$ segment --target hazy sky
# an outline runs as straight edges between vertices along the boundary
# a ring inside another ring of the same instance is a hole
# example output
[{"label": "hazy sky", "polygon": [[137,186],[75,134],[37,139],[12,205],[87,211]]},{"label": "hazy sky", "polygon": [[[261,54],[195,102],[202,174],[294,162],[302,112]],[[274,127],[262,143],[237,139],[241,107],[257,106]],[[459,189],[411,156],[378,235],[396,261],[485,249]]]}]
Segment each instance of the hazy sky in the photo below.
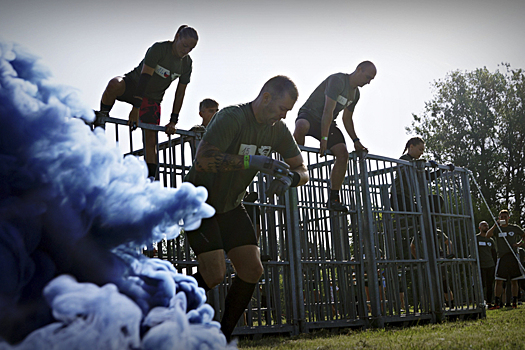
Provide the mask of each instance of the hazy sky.
[{"label": "hazy sky", "polygon": [[[444,78],[448,72],[455,70],[468,71],[484,67],[494,72],[502,62],[509,62],[512,68],[525,68],[525,0],[387,1],[300,1],[296,0],[268,1],[233,0],[223,1],[92,1],[0,0],[0,37],[20,43],[39,56],[53,74],[53,82],[73,86],[79,89],[88,105],[98,110],[100,98],[107,83],[112,77],[125,74],[139,63],[149,46],[158,41],[171,40],[180,24],[188,24],[198,31],[200,39],[192,54],[193,72],[181,113],[179,127],[185,129],[199,123],[198,104],[203,98],[209,97],[217,100],[221,107],[253,100],[266,80],[277,74],[289,75],[299,88],[299,99],[285,121],[293,132],[298,109],[317,85],[329,75],[338,72],[351,73],[359,62],[369,59],[377,65],[378,74],[371,84],[361,89],[361,99],[353,113],[356,132],[371,153],[398,158],[409,137],[404,130],[412,121],[412,113],[420,114],[432,96],[431,83]],[[176,85],[176,81],[164,96],[161,124],[168,123]],[[131,106],[117,102],[111,116],[126,119]],[[316,140],[307,138],[307,145],[318,147]],[[337,124],[343,128],[340,115]]]}]

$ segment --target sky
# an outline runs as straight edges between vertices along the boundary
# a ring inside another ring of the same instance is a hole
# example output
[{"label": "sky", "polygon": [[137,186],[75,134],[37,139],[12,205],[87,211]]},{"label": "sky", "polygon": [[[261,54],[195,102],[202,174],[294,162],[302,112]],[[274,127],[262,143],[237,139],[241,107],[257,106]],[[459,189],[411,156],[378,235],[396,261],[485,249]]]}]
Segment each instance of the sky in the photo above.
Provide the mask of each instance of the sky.
[{"label": "sky", "polygon": [[[193,72],[180,115],[179,128],[187,130],[200,122],[197,105],[203,98],[214,98],[222,107],[253,101],[268,78],[279,74],[287,75],[296,83],[300,96],[285,121],[292,133],[299,108],[314,89],[329,75],[338,72],[351,73],[362,60],[371,60],[377,67],[376,79],[361,89],[361,98],[354,111],[354,122],[357,135],[372,154],[398,158],[410,136],[404,129],[412,124],[412,114],[423,114],[425,103],[433,97],[432,82],[444,79],[451,70],[469,71],[485,67],[494,72],[502,62],[510,63],[512,69],[525,68],[525,47],[522,42],[525,31],[525,0],[451,0],[429,1],[424,0],[312,1],[284,0],[149,1],[1,0],[0,37],[21,44],[40,57],[53,74],[52,82],[76,87],[81,93],[83,100],[94,109],[98,109],[102,92],[110,79],[128,72],[138,65],[153,42],[172,40],[178,27],[183,23],[193,27],[199,32],[199,42],[190,55],[193,61]],[[176,81],[167,91],[162,104],[161,125],[168,123],[176,86]],[[128,104],[117,102],[110,116],[126,119],[130,109]],[[318,141],[307,137],[306,146],[318,147]],[[350,151],[352,142],[344,132]],[[336,121],[343,128],[341,114]]]}]

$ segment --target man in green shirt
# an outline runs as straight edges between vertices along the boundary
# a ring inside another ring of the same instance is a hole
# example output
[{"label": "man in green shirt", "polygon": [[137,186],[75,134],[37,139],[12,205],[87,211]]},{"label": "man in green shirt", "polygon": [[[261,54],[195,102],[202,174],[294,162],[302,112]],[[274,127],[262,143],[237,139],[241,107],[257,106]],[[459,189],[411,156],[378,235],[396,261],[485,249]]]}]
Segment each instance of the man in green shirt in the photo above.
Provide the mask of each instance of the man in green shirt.
[{"label": "man in green shirt", "polygon": [[487,232],[489,229],[489,224],[485,221],[479,222],[479,229],[480,231],[476,236],[480,266],[482,285],[484,291],[485,299],[488,308],[492,307],[493,288],[494,288],[495,271],[496,249],[494,239],[487,237]]},{"label": "man in green shirt", "polygon": [[348,212],[348,208],[339,201],[339,191],[344,180],[348,162],[348,152],[343,134],[336,125],[335,120],[340,112],[343,111],[343,123],[348,134],[352,139],[356,151],[367,150],[361,143],[354,130],[353,117],[354,108],[360,97],[359,87],[369,84],[376,74],[376,68],[372,62],[364,61],[359,64],[354,72],[349,74],[339,73],[331,75],[318,86],[300,109],[295,126],[294,136],[298,144],[305,145],[305,136],[312,136],[320,141],[320,155],[324,156],[326,150],[330,150],[335,156],[335,162],[330,177],[330,196],[327,207],[337,211]]},{"label": "man in green shirt", "polygon": [[[266,82],[257,98],[249,103],[224,108],[215,115],[208,126],[199,145],[194,163],[184,180],[198,186],[204,186],[208,191],[207,203],[215,207],[216,213],[212,218],[203,220],[199,229],[186,232],[189,243],[197,256],[199,264],[197,273],[193,275],[201,287],[207,291],[223,281],[226,270],[224,254],[225,251],[235,268],[236,274],[225,300],[225,307],[221,323],[221,329],[229,342],[236,324],[251,298],[256,285],[263,271],[256,235],[253,224],[241,202],[250,183],[259,171],[275,177],[266,192],[267,196],[282,195],[291,187],[302,185],[308,181],[308,174],[299,149],[290,132],[283,121],[288,111],[292,109],[297,99],[297,87],[288,77],[277,76]],[[270,158],[272,150],[278,152],[285,162]]]},{"label": "man in green shirt", "polygon": [[498,258],[496,268],[495,304],[494,308],[502,308],[501,297],[503,290],[503,282],[511,278],[512,298],[513,296],[512,307],[517,309],[517,301],[519,289],[518,280],[524,278],[523,269],[520,265],[517,248],[524,245],[525,232],[519,226],[508,223],[510,216],[508,210],[501,210],[499,214],[499,220],[487,232],[486,237],[495,237]]},{"label": "man in green shirt", "polygon": [[[166,134],[175,134],[179,114],[183,101],[187,84],[189,83],[192,70],[192,61],[189,54],[197,44],[198,38],[197,32],[193,28],[183,25],[178,30],[173,41],[157,42],[149,48],[144,58],[135,69],[123,76],[119,76],[110,80],[102,96],[100,113],[109,114],[116,100],[127,102],[133,106],[129,116],[129,124],[133,131],[139,122],[160,125],[160,105],[165,92],[173,81],[178,78],[179,82],[176,91],[170,121],[165,127]],[[150,130],[144,130],[144,142],[145,158],[148,168],[149,177],[157,178],[157,132]]]}]

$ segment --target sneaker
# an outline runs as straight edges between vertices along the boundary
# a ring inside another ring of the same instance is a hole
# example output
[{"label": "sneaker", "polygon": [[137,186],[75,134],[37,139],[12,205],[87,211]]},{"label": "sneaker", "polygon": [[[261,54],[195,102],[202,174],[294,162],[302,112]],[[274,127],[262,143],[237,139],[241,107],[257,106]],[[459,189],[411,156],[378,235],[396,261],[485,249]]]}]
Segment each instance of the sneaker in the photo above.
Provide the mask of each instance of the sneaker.
[{"label": "sneaker", "polygon": [[500,307],[502,306],[496,304],[494,305],[490,307],[489,306],[489,310],[494,310],[502,308]]},{"label": "sneaker", "polygon": [[328,208],[333,210],[336,211],[348,213],[348,208],[344,205],[338,200],[334,199],[335,200],[330,200],[328,204]]},{"label": "sneaker", "polygon": [[486,305],[486,309],[490,309],[488,310],[492,309],[493,305],[489,303],[487,304]]},{"label": "sneaker", "polygon": [[517,303],[515,302],[512,303],[512,308],[515,309],[517,309]]}]

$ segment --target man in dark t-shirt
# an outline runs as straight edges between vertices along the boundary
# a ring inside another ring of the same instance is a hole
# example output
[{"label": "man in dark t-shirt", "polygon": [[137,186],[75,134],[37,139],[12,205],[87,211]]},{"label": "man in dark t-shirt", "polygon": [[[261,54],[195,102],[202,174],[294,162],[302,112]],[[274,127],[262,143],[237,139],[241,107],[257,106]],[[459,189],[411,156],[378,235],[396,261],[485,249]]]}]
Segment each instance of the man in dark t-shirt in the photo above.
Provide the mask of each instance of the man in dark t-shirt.
[{"label": "man in dark t-shirt", "polygon": [[338,73],[331,75],[318,86],[300,109],[295,126],[294,136],[298,144],[305,145],[305,136],[312,136],[320,141],[320,155],[324,156],[326,150],[330,150],[335,156],[335,162],[330,177],[330,197],[328,203],[328,208],[338,211],[347,212],[348,208],[342,204],[339,198],[339,194],[345,175],[348,162],[348,152],[343,134],[336,125],[335,120],[340,112],[343,111],[343,123],[348,134],[352,139],[356,151],[367,150],[361,143],[354,130],[353,117],[354,108],[360,97],[359,87],[369,84],[376,74],[376,67],[370,61],[363,61],[352,74]]},{"label": "man in dark t-shirt", "polygon": [[[224,254],[225,251],[236,270],[236,275],[226,297],[224,313],[221,322],[221,329],[229,342],[236,324],[250,300],[263,271],[255,230],[247,212],[242,203],[247,188],[259,171],[275,177],[266,192],[266,196],[283,195],[291,187],[302,185],[308,181],[308,173],[299,149],[288,128],[282,120],[293,107],[297,98],[297,87],[288,77],[277,76],[266,82],[257,98],[253,102],[224,108],[215,115],[208,126],[199,145],[194,163],[184,180],[198,186],[204,186],[208,191],[207,203],[215,208],[216,214],[211,218],[202,220],[201,226],[196,230],[186,232],[189,244],[197,256],[199,264],[197,273],[193,275],[201,287],[207,291],[223,281],[226,269]],[[271,158],[271,151],[279,153],[285,162]]]},{"label": "man in dark t-shirt", "polygon": [[485,300],[488,308],[492,308],[492,300],[494,288],[495,269],[496,251],[494,239],[486,237],[487,232],[489,229],[489,224],[485,221],[479,222],[479,229],[480,231],[476,236],[480,266],[482,285],[485,294]]},{"label": "man in dark t-shirt", "polygon": [[[157,42],[149,48],[144,58],[135,69],[123,76],[118,76],[110,80],[103,94],[99,113],[108,115],[116,100],[126,102],[132,105],[128,123],[133,130],[137,127],[138,122],[159,125],[161,112],[160,106],[165,92],[174,80],[179,79],[169,123],[165,127],[165,133],[170,134],[175,133],[179,114],[184,98],[186,87],[189,82],[192,71],[192,61],[189,54],[196,45],[198,40],[197,32],[193,28],[183,25],[178,30],[173,41]],[[157,178],[157,132],[150,130],[144,130],[144,157],[148,167],[148,177]]]},{"label": "man in dark t-shirt", "polygon": [[525,232],[518,226],[513,224],[509,224],[509,214],[508,210],[502,210],[499,214],[499,219],[487,232],[487,237],[494,237],[496,245],[498,259],[496,264],[495,308],[502,308],[501,298],[503,291],[503,282],[509,279],[511,280],[512,296],[512,307],[517,309],[517,302],[519,290],[518,280],[525,278],[523,268],[519,260],[518,251],[518,247],[524,246]]}]

